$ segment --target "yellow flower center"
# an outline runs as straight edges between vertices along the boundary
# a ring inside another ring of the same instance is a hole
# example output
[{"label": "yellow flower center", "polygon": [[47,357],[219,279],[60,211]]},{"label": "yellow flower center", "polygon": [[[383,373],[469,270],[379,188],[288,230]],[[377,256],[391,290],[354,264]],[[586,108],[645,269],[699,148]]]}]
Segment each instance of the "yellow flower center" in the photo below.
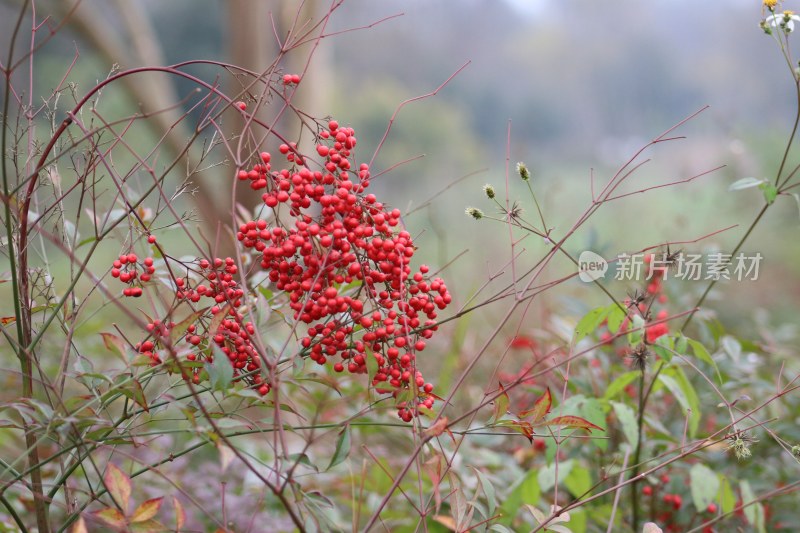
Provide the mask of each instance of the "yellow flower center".
[{"label": "yellow flower center", "polygon": [[789,10],[785,10],[783,13],[784,17],[788,18],[793,16],[796,13],[793,11]]},{"label": "yellow flower center", "polygon": [[763,0],[763,5],[766,7],[771,9],[775,7],[777,3],[778,0]]}]

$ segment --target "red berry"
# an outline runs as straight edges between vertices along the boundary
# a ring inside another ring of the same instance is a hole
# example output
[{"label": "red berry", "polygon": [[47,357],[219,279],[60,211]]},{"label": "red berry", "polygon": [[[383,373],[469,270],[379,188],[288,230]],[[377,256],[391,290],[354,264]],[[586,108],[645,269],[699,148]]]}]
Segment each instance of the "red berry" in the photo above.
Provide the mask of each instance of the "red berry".
[{"label": "red berry", "polygon": [[244,111],[247,109],[247,104],[244,102],[242,101],[238,101],[234,103],[235,106],[241,110]]},{"label": "red berry", "polygon": [[157,241],[155,240],[157,240],[155,235],[149,235],[147,241],[148,239],[148,243],[153,244]]},{"label": "red berry", "polygon": [[643,487],[642,491],[643,495],[648,496],[652,495],[653,493],[653,488],[649,485],[647,485]]},{"label": "red berry", "polygon": [[717,511],[717,506],[715,503],[711,503],[707,506],[706,510],[708,513],[715,514]]}]

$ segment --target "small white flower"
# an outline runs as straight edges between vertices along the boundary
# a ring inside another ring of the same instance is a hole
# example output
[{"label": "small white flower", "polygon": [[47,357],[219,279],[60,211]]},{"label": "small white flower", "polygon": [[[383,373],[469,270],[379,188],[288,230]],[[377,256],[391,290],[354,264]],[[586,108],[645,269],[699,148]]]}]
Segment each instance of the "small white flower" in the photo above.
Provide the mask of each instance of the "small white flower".
[{"label": "small white flower", "polygon": [[765,19],[765,24],[770,27],[783,29],[787,33],[794,31],[794,25],[795,21],[800,22],[800,16],[796,15],[793,11],[785,11],[782,13],[778,13],[770,15]]}]

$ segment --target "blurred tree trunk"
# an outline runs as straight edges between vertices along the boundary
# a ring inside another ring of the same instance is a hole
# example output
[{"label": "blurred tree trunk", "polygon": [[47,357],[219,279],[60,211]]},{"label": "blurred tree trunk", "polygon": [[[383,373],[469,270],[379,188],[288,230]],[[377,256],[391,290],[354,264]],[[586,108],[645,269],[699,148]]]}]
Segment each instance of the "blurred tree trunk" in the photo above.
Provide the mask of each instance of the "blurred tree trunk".
[{"label": "blurred tree trunk", "polygon": [[[165,65],[165,60],[158,38],[142,2],[119,0],[109,3],[92,0],[51,1],[50,8],[63,17],[72,11],[70,27],[83,36],[108,63],[125,69],[148,65]],[[275,31],[283,42],[293,25],[300,31],[308,30],[323,15],[318,0],[306,0],[302,3],[273,0],[229,0],[224,3],[226,11],[226,35],[228,62],[262,74],[274,63],[280,51]],[[182,152],[191,133],[181,120],[182,108],[172,108],[179,98],[171,79],[164,74],[124,77],[122,83],[144,112],[162,111],[149,119],[154,135],[160,136],[171,130],[172,134],[165,137],[168,147],[175,157]],[[208,182],[225,183],[232,172],[225,168],[219,180],[198,179],[193,198],[211,241],[216,243],[217,255],[233,255],[236,245],[225,226],[231,223],[230,209],[233,204],[230,186],[215,187]],[[313,61],[306,67],[311,44],[283,56],[279,66],[284,72],[306,72],[303,82],[292,100],[295,106],[317,116],[326,112],[326,95],[319,80],[328,76],[326,46],[317,47]],[[260,198],[245,187],[237,187],[237,201],[252,211]],[[296,122],[288,112],[276,126],[287,138],[297,138]],[[241,134],[244,123],[242,118],[228,113],[225,125],[230,134]],[[260,107],[257,117],[270,125],[279,107],[275,99],[276,105]],[[242,92],[242,81],[230,77],[225,90],[233,97]],[[255,94],[259,94],[263,87],[258,87]]]}]

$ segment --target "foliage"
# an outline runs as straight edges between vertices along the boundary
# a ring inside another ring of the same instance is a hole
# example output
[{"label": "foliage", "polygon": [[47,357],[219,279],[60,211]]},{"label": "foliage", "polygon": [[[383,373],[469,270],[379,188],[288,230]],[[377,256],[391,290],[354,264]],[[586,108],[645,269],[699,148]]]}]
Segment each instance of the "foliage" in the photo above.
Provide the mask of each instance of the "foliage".
[{"label": "foliage", "polygon": [[[596,215],[667,187],[683,187],[717,168],[651,187],[634,183],[646,153],[681,140],[679,130],[704,110],[692,114],[646,143],[606,180],[591,178],[588,204],[573,220],[543,199],[543,173],[521,163],[512,169],[509,126],[504,187],[486,184],[478,207],[467,207],[465,224],[498,224],[497,236],[509,239],[509,258],[489,258],[495,270],[469,296],[451,290],[445,265],[415,264],[418,247],[429,246],[409,215],[367,188],[385,172],[374,165],[403,107],[438,94],[462,69],[427,94],[400,102],[369,158],[358,151],[356,128],[328,117],[314,117],[294,103],[308,78],[283,68],[286,57],[303,55],[306,67],[331,33],[327,26],[342,2],[334,2],[323,16],[276,32],[280,53],[263,73],[212,60],[113,71],[86,91],[68,81],[78,54],[54,89],[37,100],[34,67],[27,79],[20,75],[52,38],[59,25],[26,3],[20,9],[4,68],[3,152],[4,298],[1,325],[9,388],[0,398],[3,415],[0,529],[28,531],[390,531],[706,531],[749,527],[758,531],[791,529],[800,437],[795,426],[799,370],[789,356],[796,338],[764,320],[760,337],[729,332],[707,303],[719,281],[753,273],[740,251],[767,211],[794,198],[797,168],[789,165],[798,119],[772,178],[741,178],[728,187],[733,195],[759,192],[761,210],[729,253],[714,252],[705,277],[693,278],[691,254],[683,250],[731,228],[684,236],[615,254],[575,253],[580,233]],[[173,127],[152,137],[144,129],[164,108],[125,114],[119,105],[125,79],[162,74],[192,84]],[[793,67],[791,35],[797,16],[766,0],[761,28],[774,38],[787,63],[800,102],[800,71]],[[231,206],[209,225],[199,226],[190,193],[218,171]],[[198,64],[240,84],[238,93],[191,73]],[[544,296],[570,292],[579,296],[553,310]],[[274,111],[274,121],[263,120],[263,109]]]}]

